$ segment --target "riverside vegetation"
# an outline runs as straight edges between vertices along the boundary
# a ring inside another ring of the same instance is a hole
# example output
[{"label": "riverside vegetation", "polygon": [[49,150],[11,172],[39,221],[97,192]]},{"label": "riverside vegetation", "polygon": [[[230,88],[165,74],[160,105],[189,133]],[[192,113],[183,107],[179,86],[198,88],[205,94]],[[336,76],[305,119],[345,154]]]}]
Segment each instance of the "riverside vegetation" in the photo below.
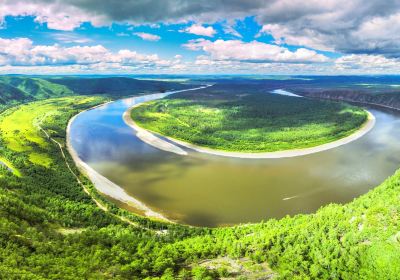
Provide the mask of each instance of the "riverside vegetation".
[{"label": "riverside vegetation", "polygon": [[197,145],[220,150],[244,152],[267,152],[312,147],[343,138],[351,134],[362,126],[368,116],[366,111],[360,108],[341,103],[289,97],[262,93],[250,94],[237,93],[233,90],[226,93],[221,93],[221,88],[216,84],[214,87],[196,93],[184,92],[172,95],[165,99],[149,102],[135,108],[131,112],[132,119],[141,127],[160,134]]},{"label": "riverside vegetation", "polygon": [[[373,190],[345,205],[331,204],[310,215],[302,215],[252,224],[223,228],[198,228],[160,222],[138,216],[117,207],[100,196],[89,181],[82,175],[78,175],[93,196],[107,206],[108,212],[101,209],[83,190],[67,167],[58,147],[40,130],[38,125],[65,147],[65,131],[68,120],[78,112],[108,100],[111,96],[77,96],[75,92],[72,96],[50,99],[23,104],[15,100],[6,100],[5,106],[14,105],[0,114],[0,157],[6,159],[18,173],[0,168],[0,278],[9,279],[209,279],[228,277],[247,279],[274,277],[278,279],[397,279],[400,274],[400,172],[395,174]],[[67,153],[66,158],[76,174],[71,157]],[[165,87],[177,87],[172,84]]]}]

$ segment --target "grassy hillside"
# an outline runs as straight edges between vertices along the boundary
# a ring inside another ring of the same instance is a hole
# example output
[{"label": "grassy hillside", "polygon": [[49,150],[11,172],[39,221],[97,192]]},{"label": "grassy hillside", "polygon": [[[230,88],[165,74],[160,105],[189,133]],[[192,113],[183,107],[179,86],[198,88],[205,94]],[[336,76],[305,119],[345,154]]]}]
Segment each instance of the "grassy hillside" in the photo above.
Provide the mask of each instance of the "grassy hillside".
[{"label": "grassy hillside", "polygon": [[21,96],[14,95],[13,99],[18,100],[24,101],[24,99],[28,100],[41,99],[53,97],[57,97],[71,95],[74,93],[64,86],[52,83],[40,78],[21,77],[9,76],[0,76],[0,81],[3,85],[7,85],[7,87],[2,89],[2,93],[6,94],[11,93],[14,91],[20,92],[23,95]]},{"label": "grassy hillside", "polygon": [[[90,182],[78,172],[65,149],[65,131],[68,119],[80,111],[105,101],[105,97],[91,97],[73,96],[38,101],[13,108],[0,113],[0,155],[17,173],[0,167],[0,279],[211,279],[229,277],[240,279],[333,279],[397,279],[400,272],[400,172],[394,175],[372,191],[346,205],[329,205],[310,215],[303,215],[253,224],[217,229],[197,228],[163,223],[140,217],[118,208],[98,194]],[[31,156],[37,152],[44,161]],[[58,142],[66,155],[64,160]],[[71,171],[78,175],[81,185]],[[44,131],[52,138],[49,140]]]},{"label": "grassy hillside", "polygon": [[173,95],[166,99],[149,102],[133,109],[131,113],[132,118],[140,126],[160,134],[194,144],[214,149],[245,152],[269,152],[316,146],[342,138],[349,135],[359,128],[367,120],[367,113],[360,108],[341,103],[327,102],[302,98],[296,98],[262,93],[256,94],[248,90],[236,93],[231,91],[227,94],[222,93],[218,85],[200,92],[192,93],[185,92]]},{"label": "grassy hillside", "polygon": [[12,86],[7,83],[3,82],[0,82],[0,106],[4,106],[7,104],[15,104],[19,101],[25,100],[28,99],[28,95],[24,92],[15,87]]}]

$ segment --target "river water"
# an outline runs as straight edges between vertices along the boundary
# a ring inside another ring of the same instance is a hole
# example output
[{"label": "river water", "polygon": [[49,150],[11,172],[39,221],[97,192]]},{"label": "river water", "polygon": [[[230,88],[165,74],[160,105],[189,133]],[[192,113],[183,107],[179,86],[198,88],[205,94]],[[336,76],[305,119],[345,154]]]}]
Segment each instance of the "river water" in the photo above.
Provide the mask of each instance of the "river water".
[{"label": "river water", "polygon": [[[326,151],[299,157],[278,159],[243,159],[222,157],[188,151],[189,156],[182,156],[159,150],[144,143],[136,137],[134,131],[123,122],[122,115],[127,109],[136,104],[165,96],[169,93],[164,93],[134,98],[130,98],[116,101],[78,115],[72,124],[69,136],[73,147],[81,159],[97,171],[121,187],[129,194],[165,216],[183,223],[201,226],[216,226],[252,222],[302,213],[310,213],[331,202],[342,203],[348,202],[378,185],[400,166],[400,142],[396,139],[400,132],[400,119],[398,114],[369,108],[370,112],[376,116],[376,126],[363,137],[346,145]],[[120,203],[121,208],[127,206]]]}]

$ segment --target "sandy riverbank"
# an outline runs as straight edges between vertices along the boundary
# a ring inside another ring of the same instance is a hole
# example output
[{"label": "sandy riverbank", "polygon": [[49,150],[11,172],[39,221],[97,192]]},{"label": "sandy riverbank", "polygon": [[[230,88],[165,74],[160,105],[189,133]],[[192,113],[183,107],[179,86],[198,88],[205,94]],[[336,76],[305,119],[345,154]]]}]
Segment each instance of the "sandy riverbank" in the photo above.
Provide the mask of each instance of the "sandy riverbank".
[{"label": "sandy riverbank", "polygon": [[[174,223],[159,212],[154,211],[142,202],[129,195],[125,190],[105,177],[100,174],[87,164],[81,160],[76,152],[73,148],[70,142],[70,129],[73,122],[79,114],[104,106],[115,101],[110,101],[105,103],[98,105],[83,111],[73,117],[69,121],[66,132],[66,142],[68,151],[70,154],[79,170],[89,178],[99,192],[111,198],[122,202],[144,214],[147,217]],[[213,85],[207,85],[194,88],[167,92],[170,94],[187,91],[191,91],[201,89],[212,86]],[[152,141],[148,140],[149,144],[154,143],[160,147],[167,147],[175,152],[180,150],[170,147],[166,144],[161,144],[158,140]],[[152,137],[148,135],[144,129],[140,135],[146,139],[152,139]],[[149,95],[140,96],[141,95],[132,98],[142,98]],[[182,150],[184,155],[186,152]]]},{"label": "sandy riverbank", "polygon": [[[164,140],[152,133],[147,130],[142,128],[135,123],[132,119],[130,113],[132,109],[142,105],[147,102],[143,102],[135,105],[126,111],[125,111],[123,115],[123,119],[125,123],[136,131],[136,136],[141,140],[149,145],[161,150],[174,153],[180,155],[187,155],[187,152],[175,145]],[[202,86],[197,88],[181,90],[172,92],[170,93],[176,93],[180,92],[197,90],[205,88],[212,86],[213,85]]]},{"label": "sandy riverbank", "polygon": [[154,147],[165,151],[174,153],[180,155],[187,155],[187,152],[182,149],[179,147],[160,138],[147,130],[140,127],[132,120],[131,115],[130,113],[132,109],[137,107],[143,104],[143,103],[136,105],[132,107],[123,114],[123,118],[126,124],[128,125],[136,131],[136,135],[139,139],[148,144]]},{"label": "sandy riverbank", "polygon": [[[286,158],[306,155],[324,151],[338,147],[349,143],[358,139],[370,131],[375,126],[375,118],[371,112],[367,111],[368,115],[368,119],[359,130],[348,136],[332,142],[309,148],[280,151],[275,152],[253,153],[233,152],[210,149],[172,138],[163,136],[167,139],[179,145],[198,152],[219,156],[238,158],[257,159],[269,159]],[[143,142],[152,141],[153,146],[162,150],[169,151],[166,147],[171,145],[174,146],[173,150],[180,149],[181,148],[166,141],[154,134],[140,127],[130,118],[132,107],[124,113],[124,120],[129,116],[129,120],[125,122],[134,129],[138,128],[141,131],[146,131],[147,133],[141,136],[148,139],[143,140],[143,139],[139,137]],[[156,144],[162,143],[162,146],[157,147]],[[158,138],[158,140],[154,142],[153,138]],[[168,145],[164,144],[168,142]]]},{"label": "sandy riverbank", "polygon": [[83,111],[71,118],[68,124],[67,129],[67,134],[66,139],[68,152],[69,152],[79,170],[89,178],[99,192],[105,195],[122,202],[134,208],[143,213],[147,217],[165,221],[172,222],[161,214],[154,211],[147,206],[145,204],[126,193],[124,189],[119,186],[100,174],[92,168],[87,164],[81,160],[76,152],[73,148],[70,142],[70,129],[73,122],[79,114],[107,104],[107,103],[100,105],[94,107],[87,110]]}]

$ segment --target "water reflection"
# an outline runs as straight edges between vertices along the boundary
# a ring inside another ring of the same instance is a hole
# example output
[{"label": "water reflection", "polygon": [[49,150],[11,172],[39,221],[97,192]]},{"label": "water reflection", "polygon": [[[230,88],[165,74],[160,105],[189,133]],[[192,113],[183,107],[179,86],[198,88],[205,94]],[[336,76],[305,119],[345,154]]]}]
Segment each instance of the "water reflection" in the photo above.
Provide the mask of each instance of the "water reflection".
[{"label": "water reflection", "polygon": [[138,103],[167,95],[164,93],[136,98],[124,99],[84,113],[78,116],[71,127],[71,142],[80,157],[100,173],[122,187],[130,194],[165,215],[189,224],[214,226],[216,225],[258,221],[272,217],[278,218],[288,214],[309,213],[330,202],[347,202],[376,186],[395,171],[400,164],[400,159],[395,156],[400,150],[400,142],[395,140],[400,131],[400,120],[395,114],[374,109],[369,110],[376,116],[376,125],[367,135],[349,144],[330,150],[301,157],[280,159],[250,159],[227,158],[191,152],[185,157],[158,150],[138,140],[131,129],[123,123],[122,115],[126,109]]}]

